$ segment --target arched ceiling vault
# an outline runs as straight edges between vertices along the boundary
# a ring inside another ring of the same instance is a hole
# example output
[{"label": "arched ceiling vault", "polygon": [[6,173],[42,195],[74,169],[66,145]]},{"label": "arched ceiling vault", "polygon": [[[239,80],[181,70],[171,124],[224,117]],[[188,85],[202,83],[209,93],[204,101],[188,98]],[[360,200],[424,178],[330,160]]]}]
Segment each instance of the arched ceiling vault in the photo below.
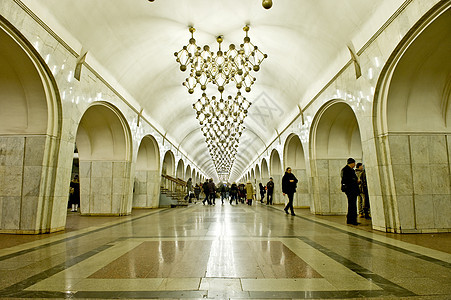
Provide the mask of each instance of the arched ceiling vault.
[{"label": "arched ceiling vault", "polygon": [[207,44],[216,52],[217,48],[215,36],[224,35],[223,50],[231,43],[241,44],[244,36],[242,29],[245,24],[250,24],[250,38],[268,57],[262,64],[251,93],[245,95],[252,104],[241,140],[253,140],[256,134],[261,141],[248,147],[240,147],[237,156],[242,163],[235,163],[233,173],[240,177],[246,166],[256,158],[264,148],[261,144],[268,145],[274,137],[275,128],[281,132],[283,124],[287,124],[287,118],[311,100],[310,87],[330,81],[329,74],[336,72],[350,59],[346,46],[351,40],[358,50],[402,4],[405,0],[343,0],[339,1],[321,0],[296,0],[274,1],[273,7],[268,10],[263,9],[260,0],[238,0],[216,1],[194,0],[189,1],[171,0],[159,0],[152,2],[145,0],[128,1],[124,0],[22,0],[28,7],[77,52],[82,48],[88,51],[86,63],[94,62],[102,67],[101,75],[115,80],[114,85],[118,85],[132,97],[131,103],[137,103],[156,124],[160,128],[164,128],[175,145],[182,143],[181,149],[209,176],[215,175],[212,162],[206,162],[208,151],[197,120],[192,105],[199,98],[200,94],[189,95],[181,84],[188,75],[179,70],[173,54],[187,44],[190,37],[187,26],[192,25],[196,28],[195,38],[200,46]]}]

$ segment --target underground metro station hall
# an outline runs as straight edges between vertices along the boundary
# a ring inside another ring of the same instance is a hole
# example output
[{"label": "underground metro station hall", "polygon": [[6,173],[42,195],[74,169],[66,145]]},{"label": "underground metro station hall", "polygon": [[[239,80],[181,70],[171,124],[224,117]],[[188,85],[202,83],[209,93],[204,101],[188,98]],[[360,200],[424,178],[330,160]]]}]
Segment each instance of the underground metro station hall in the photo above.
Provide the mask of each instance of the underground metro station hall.
[{"label": "underground metro station hall", "polygon": [[0,0],[0,299],[447,299],[451,299],[451,0],[443,0],[107,0]]}]

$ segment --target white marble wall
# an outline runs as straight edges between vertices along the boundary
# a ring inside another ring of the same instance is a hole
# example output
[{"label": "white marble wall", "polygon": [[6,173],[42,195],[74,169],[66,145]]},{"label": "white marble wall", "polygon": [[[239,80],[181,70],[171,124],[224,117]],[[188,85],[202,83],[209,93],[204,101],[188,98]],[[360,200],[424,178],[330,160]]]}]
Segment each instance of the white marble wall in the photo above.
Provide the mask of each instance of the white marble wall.
[{"label": "white marble wall", "polygon": [[68,189],[64,190],[55,173],[56,160],[49,160],[46,154],[56,150],[53,146],[59,141],[45,135],[29,135],[27,136],[0,136],[0,232],[4,232],[30,234],[54,231],[62,229],[64,225],[56,215],[62,213],[65,219],[65,209],[61,213],[61,203],[67,204]]},{"label": "white marble wall", "polygon": [[309,190],[309,183],[307,174],[306,169],[292,169],[292,172],[296,177],[298,179],[297,190],[294,197],[294,207],[303,208],[309,208],[310,204],[311,198]]},{"label": "white marble wall", "polygon": [[80,210],[82,215],[126,215],[131,213],[132,199],[132,182],[130,178],[130,163],[121,161],[80,161]]},{"label": "white marble wall", "polygon": [[274,185],[273,200],[273,204],[284,204],[286,199],[286,195],[285,198],[282,194],[282,175],[271,175],[272,179],[273,177]]},{"label": "white marble wall", "polygon": [[[312,162],[312,184],[314,205],[312,209],[312,213],[323,215],[342,215],[347,213],[347,199],[345,194],[341,190],[341,175],[340,177],[341,170],[346,164],[346,158],[342,159],[318,159]],[[356,161],[361,160],[355,157]]]},{"label": "white marble wall", "polygon": [[388,170],[392,172],[394,191],[393,197],[395,208],[399,216],[399,227],[402,232],[425,232],[451,228],[451,221],[449,217],[451,213],[450,176],[449,149],[449,135],[430,134],[432,135],[422,134],[400,135],[390,134],[388,138],[391,162],[391,166]]},{"label": "white marble wall", "polygon": [[160,182],[161,176],[158,171],[140,170],[135,172],[135,188],[133,200],[133,208],[153,208],[158,207],[159,203],[160,187]]}]

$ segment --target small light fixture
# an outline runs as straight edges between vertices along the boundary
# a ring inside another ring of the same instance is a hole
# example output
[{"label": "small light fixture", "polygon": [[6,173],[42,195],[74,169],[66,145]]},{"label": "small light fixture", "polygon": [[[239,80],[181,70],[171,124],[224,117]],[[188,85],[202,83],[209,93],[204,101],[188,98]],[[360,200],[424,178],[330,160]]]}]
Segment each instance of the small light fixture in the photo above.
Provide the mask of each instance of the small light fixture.
[{"label": "small light fixture", "polygon": [[262,6],[266,9],[270,9],[271,8],[273,4],[272,0],[263,0],[262,2]]}]

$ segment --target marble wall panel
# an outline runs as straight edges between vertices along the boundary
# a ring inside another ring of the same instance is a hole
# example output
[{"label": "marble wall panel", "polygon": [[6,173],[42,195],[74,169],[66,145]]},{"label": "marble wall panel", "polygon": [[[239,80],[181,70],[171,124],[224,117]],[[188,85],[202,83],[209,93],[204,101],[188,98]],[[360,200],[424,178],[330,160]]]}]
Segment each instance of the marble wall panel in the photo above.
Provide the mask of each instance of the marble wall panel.
[{"label": "marble wall panel", "polygon": [[25,153],[24,164],[27,166],[42,166],[44,162],[43,160],[46,147],[47,136],[41,136],[36,136],[26,137],[25,142]]},{"label": "marble wall panel", "polygon": [[445,165],[449,163],[449,153],[447,147],[447,142],[446,137],[444,134],[443,136],[439,135],[430,135],[432,136],[428,136],[428,144],[429,163],[432,164],[445,164]]},{"label": "marble wall panel", "polygon": [[346,214],[347,212],[347,199],[345,193],[340,193],[342,194],[331,194],[330,197],[330,212],[334,214]]},{"label": "marble wall panel", "polygon": [[284,204],[285,202],[285,200],[282,195],[282,175],[271,175],[272,178],[273,176],[274,185],[273,200],[273,204]]},{"label": "marble wall panel", "polygon": [[409,137],[405,135],[388,135],[388,139],[390,150],[391,161],[394,166],[399,164],[404,165],[410,164],[411,160],[410,156],[409,143]]},{"label": "marble wall panel", "polygon": [[429,165],[417,164],[413,164],[412,167],[413,182],[414,192],[417,195],[424,195],[428,194],[430,195],[432,194],[432,190],[431,169]]},{"label": "marble wall panel", "polygon": [[370,205],[372,221],[372,224],[380,228],[385,228],[386,225],[385,221],[385,217],[383,203],[383,198],[382,196],[378,196],[372,195],[374,196],[370,196]]},{"label": "marble wall panel", "polygon": [[94,178],[98,178],[102,177],[105,178],[107,177],[112,178],[113,176],[113,163],[110,161],[92,161],[92,175],[90,175]]},{"label": "marble wall panel", "polygon": [[43,172],[43,167],[41,166],[25,166],[23,169],[23,182],[24,182],[22,190],[23,196],[34,196],[36,197],[40,195],[41,181],[41,175]]},{"label": "marble wall panel", "polygon": [[397,201],[397,206],[399,214],[399,218],[402,231],[403,230],[410,230],[415,229],[415,213],[413,201],[413,196],[398,196],[396,197]]},{"label": "marble wall panel", "polygon": [[421,230],[422,229],[429,229],[435,227],[434,220],[434,204],[432,199],[432,195],[415,195],[414,200],[415,198],[415,214],[416,228]]},{"label": "marble wall panel", "polygon": [[443,229],[451,229],[451,195],[447,195],[432,195],[432,199],[434,211],[434,228]]},{"label": "marble wall panel", "polygon": [[412,164],[428,164],[429,162],[429,149],[431,145],[429,144],[429,140],[428,136],[424,136],[420,135],[422,136],[410,136],[410,148],[411,154]]},{"label": "marble wall panel", "polygon": [[25,137],[2,137],[6,140],[6,144],[2,145],[2,150],[1,155],[5,157],[4,161],[4,165],[9,166],[22,166],[24,163]]},{"label": "marble wall panel", "polygon": [[413,193],[413,187],[412,168],[410,164],[395,164],[397,165],[392,165],[392,169],[393,173],[394,183],[396,190],[397,195],[412,195]]},{"label": "marble wall panel", "polygon": [[38,229],[37,223],[38,219],[37,215],[41,216],[42,213],[37,213],[38,208],[44,199],[42,197],[34,196],[25,196],[22,201],[20,217],[20,230],[25,231],[30,231],[32,232]]},{"label": "marble wall panel", "polygon": [[444,194],[449,195],[451,191],[450,190],[451,179],[449,171],[449,168],[447,164],[430,164],[431,176],[431,186],[432,194]]},{"label": "marble wall panel", "polygon": [[13,197],[22,196],[23,170],[23,166],[6,166],[4,173],[4,184],[1,190],[1,196]]},{"label": "marble wall panel", "polygon": [[22,197],[18,196],[14,196],[12,197],[2,197],[2,221],[1,226],[2,230],[11,230],[13,231],[18,229],[20,225],[20,217],[21,205]]}]

